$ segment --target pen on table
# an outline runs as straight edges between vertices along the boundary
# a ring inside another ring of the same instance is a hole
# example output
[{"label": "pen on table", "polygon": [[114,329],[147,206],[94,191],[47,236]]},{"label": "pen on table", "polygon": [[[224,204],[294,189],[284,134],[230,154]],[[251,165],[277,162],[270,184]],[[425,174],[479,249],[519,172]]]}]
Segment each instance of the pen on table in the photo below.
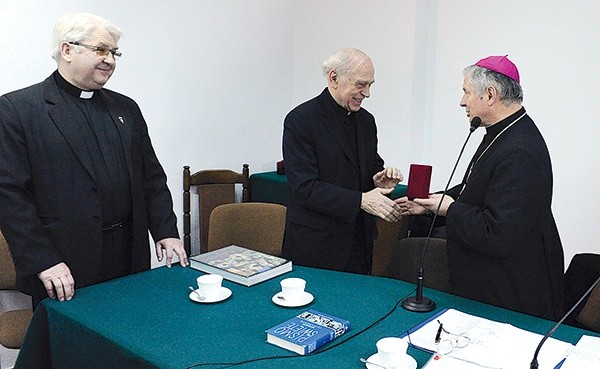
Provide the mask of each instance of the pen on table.
[{"label": "pen on table", "polygon": [[439,325],[439,327],[436,334],[435,339],[435,343],[439,343],[441,338],[441,333],[443,329],[443,327],[442,323],[438,321]]}]

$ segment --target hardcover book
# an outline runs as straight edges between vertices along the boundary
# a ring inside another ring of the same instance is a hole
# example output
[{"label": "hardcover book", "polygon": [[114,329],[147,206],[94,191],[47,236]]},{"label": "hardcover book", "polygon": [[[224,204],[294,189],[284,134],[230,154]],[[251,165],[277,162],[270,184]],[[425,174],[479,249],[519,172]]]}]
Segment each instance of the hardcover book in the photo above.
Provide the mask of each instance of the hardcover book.
[{"label": "hardcover book", "polygon": [[310,353],[333,340],[348,331],[350,327],[350,322],[346,320],[311,309],[310,309],[282,323],[267,330],[267,342],[297,353],[301,355],[305,355]]},{"label": "hardcover book", "polygon": [[213,273],[222,275],[227,280],[247,286],[251,286],[290,271],[292,270],[292,261],[235,245],[229,246],[198,255],[190,258],[190,266],[195,269],[208,273]]}]

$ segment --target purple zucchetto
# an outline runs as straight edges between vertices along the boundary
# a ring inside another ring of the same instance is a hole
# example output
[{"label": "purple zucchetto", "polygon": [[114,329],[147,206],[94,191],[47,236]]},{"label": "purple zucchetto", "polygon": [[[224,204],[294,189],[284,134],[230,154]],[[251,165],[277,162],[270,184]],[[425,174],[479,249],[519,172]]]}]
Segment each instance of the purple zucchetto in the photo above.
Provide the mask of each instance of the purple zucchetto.
[{"label": "purple zucchetto", "polygon": [[507,55],[503,56],[490,56],[486,58],[480,60],[474,65],[484,68],[492,70],[496,72],[504,75],[514,80],[518,83],[520,83],[520,78],[518,70],[514,63],[511,62],[507,57]]}]

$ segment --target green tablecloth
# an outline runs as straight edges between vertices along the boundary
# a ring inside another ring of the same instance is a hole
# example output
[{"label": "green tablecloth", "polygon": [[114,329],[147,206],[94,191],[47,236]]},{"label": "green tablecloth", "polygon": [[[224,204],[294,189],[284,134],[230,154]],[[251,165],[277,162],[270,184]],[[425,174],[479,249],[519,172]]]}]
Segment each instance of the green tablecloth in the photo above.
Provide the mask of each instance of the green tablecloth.
[{"label": "green tablecloth", "polygon": [[[271,172],[255,173],[250,176],[251,201],[276,203],[284,205],[287,205],[289,194],[287,184],[287,177],[283,174],[279,174],[275,171]],[[395,199],[406,195],[407,186],[403,184],[398,184],[390,195],[391,199]]]},{"label": "green tablecloth", "polygon": [[287,178],[284,174],[280,175],[275,171],[271,172],[257,173],[250,175],[250,184],[251,200],[257,202],[263,202],[276,203],[287,206],[289,193],[288,194]]},{"label": "green tablecloth", "polygon": [[[193,269],[175,266],[171,268],[162,267],[78,290],[74,299],[67,302],[45,300],[36,310],[15,368],[165,368],[222,368],[227,366],[205,363],[231,363],[254,360],[237,368],[365,368],[358,358],[371,356],[376,350],[375,341],[386,336],[397,336],[443,308],[452,308],[498,321],[504,321],[535,332],[545,332],[552,326],[551,322],[483,304],[436,291],[426,289],[424,293],[438,304],[438,310],[430,313],[413,313],[394,306],[407,295],[412,295],[415,286],[402,281],[295,266],[292,272],[252,287],[245,287],[225,280],[224,285],[234,293],[228,300],[213,304],[195,303],[188,298],[189,287],[201,273]],[[309,307],[347,319],[352,323],[351,330],[335,342],[324,347],[325,351],[310,356],[299,356],[265,342],[265,330],[296,315]],[[307,288],[316,298],[310,305],[300,308],[285,308],[274,304],[270,298],[280,290],[279,280],[290,275],[307,279]],[[594,334],[564,325],[558,329],[554,337],[574,343],[584,334]],[[430,355],[412,348],[408,350],[422,368]],[[366,330],[391,311],[390,316]]]}]

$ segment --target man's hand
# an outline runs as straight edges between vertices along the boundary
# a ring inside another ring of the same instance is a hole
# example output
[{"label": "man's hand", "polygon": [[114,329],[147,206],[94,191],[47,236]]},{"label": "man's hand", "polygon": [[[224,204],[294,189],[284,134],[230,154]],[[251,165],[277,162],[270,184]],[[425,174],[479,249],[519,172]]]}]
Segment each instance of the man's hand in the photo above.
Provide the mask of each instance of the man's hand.
[{"label": "man's hand", "polygon": [[166,253],[166,263],[167,267],[171,267],[173,256],[174,253],[178,255],[180,265],[183,267],[189,266],[189,262],[187,256],[180,239],[176,238],[165,238],[156,242],[156,253],[158,261],[161,262]]},{"label": "man's hand", "polygon": [[391,223],[397,222],[400,218],[400,206],[385,195],[387,195],[392,192],[393,188],[386,189],[376,188],[368,192],[362,194],[361,205],[361,209],[371,214],[381,218]]},{"label": "man's hand", "polygon": [[[438,206],[442,197],[442,194],[432,194],[428,197],[430,198],[409,200],[406,196],[395,200],[395,201],[400,207],[401,215],[423,215],[429,212],[434,213],[438,210]],[[438,213],[439,216],[446,216],[448,208],[454,201],[454,199],[446,194],[441,205],[440,205]]]},{"label": "man's hand", "polygon": [[435,213],[439,206],[438,216],[446,216],[449,206],[455,201],[452,197],[446,194],[443,199],[443,200],[440,206],[440,202],[442,199],[442,194],[438,193],[436,194],[432,194],[426,199],[414,199],[414,202],[424,207],[430,211],[430,212]]},{"label": "man's hand", "polygon": [[376,187],[383,188],[394,188],[398,183],[403,181],[404,177],[398,168],[394,167],[388,167],[383,170],[377,173],[373,176],[373,180]]},{"label": "man's hand", "polygon": [[68,267],[64,262],[62,262],[54,266],[41,272],[37,275],[43,284],[49,297],[53,299],[57,299],[60,301],[71,300],[74,295],[74,280]]}]

